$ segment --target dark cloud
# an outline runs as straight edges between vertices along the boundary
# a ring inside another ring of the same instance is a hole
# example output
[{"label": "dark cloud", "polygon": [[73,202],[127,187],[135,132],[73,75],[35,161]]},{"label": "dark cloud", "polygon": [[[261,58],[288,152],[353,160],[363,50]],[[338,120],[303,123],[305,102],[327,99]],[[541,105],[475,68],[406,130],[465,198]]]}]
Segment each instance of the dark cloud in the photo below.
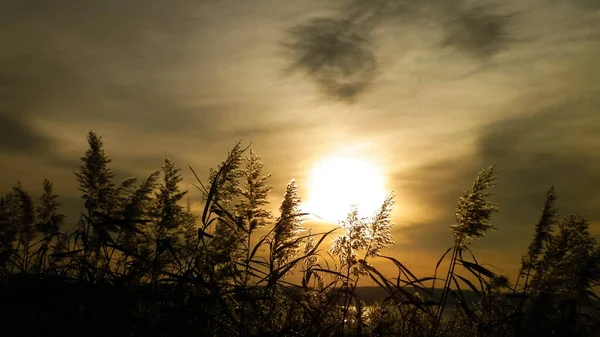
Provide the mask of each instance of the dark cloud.
[{"label": "dark cloud", "polygon": [[75,78],[74,71],[68,65],[56,62],[48,57],[44,57],[42,53],[38,54],[34,51],[20,51],[12,55],[0,56],[0,105],[3,109],[2,114],[20,115],[24,117],[35,113],[40,114],[48,114],[48,106],[33,110],[39,100],[49,99],[65,93],[65,87],[69,87]]},{"label": "dark cloud", "polygon": [[584,9],[600,9],[600,1],[594,0],[574,0],[573,3],[577,6],[579,6]]},{"label": "dark cloud", "polygon": [[39,154],[41,152],[47,151],[54,146],[54,142],[47,137],[39,133],[32,127],[24,121],[0,114],[0,152]]},{"label": "dark cloud", "polygon": [[445,30],[446,36],[442,44],[447,46],[451,46],[479,57],[489,57],[507,46],[510,41],[510,37],[508,33],[508,27],[510,23],[511,16],[504,14],[496,13],[497,10],[489,6],[480,5],[456,10],[454,15],[448,22]]},{"label": "dark cloud", "polygon": [[307,23],[297,26],[290,30],[290,40],[285,42],[284,46],[292,53],[293,63],[290,69],[303,71],[315,80],[328,95],[345,100],[351,100],[365,90],[374,78],[377,64],[372,46],[368,36],[368,27],[364,27],[359,23],[345,19],[339,20],[327,18],[314,19]]},{"label": "dark cloud", "polygon": [[479,154],[483,160],[497,162],[501,169],[506,188],[499,188],[509,207],[517,212],[523,208],[531,205],[532,200],[538,201],[542,191],[552,185],[556,186],[561,206],[568,212],[578,212],[594,221],[600,220],[600,212],[596,209],[600,199],[600,115],[598,111],[600,100],[596,97],[585,97],[544,108],[534,114],[504,120],[490,125],[483,130],[479,147]]},{"label": "dark cloud", "polygon": [[[164,107],[169,105],[173,109],[180,110],[189,107],[179,102],[190,93],[189,88],[173,95],[173,82],[166,75],[181,71],[191,62],[195,62],[194,55],[184,51],[195,38],[193,28],[204,25],[193,14],[198,4],[185,1],[177,1],[179,7],[159,1],[147,1],[142,7],[135,1],[107,1],[101,2],[84,0],[80,1],[62,1],[52,4],[42,1],[25,1],[11,7],[0,15],[0,21],[13,33],[5,37],[5,47],[0,54],[0,103],[21,114],[32,114],[37,116],[99,118],[110,117],[111,111],[118,110],[122,116],[124,108],[139,108],[131,105],[131,101],[147,102],[146,107],[157,106],[164,109],[163,113],[172,114]],[[92,101],[97,104],[101,100],[100,106],[89,106]],[[154,111],[149,110],[146,117],[151,117]],[[195,39],[198,44],[202,44],[201,39]]]},{"label": "dark cloud", "polygon": [[[67,122],[95,126],[109,121],[113,125],[120,128],[127,128],[130,132],[137,131],[160,134],[180,133],[195,134],[196,138],[214,138],[225,121],[242,114],[256,112],[248,108],[243,112],[237,107],[225,102],[220,104],[190,102],[187,90],[176,92],[162,83],[136,83],[125,85],[114,83],[104,83],[106,76],[100,76],[96,79],[82,78],[77,70],[57,59],[57,54],[44,57],[37,55],[18,55],[0,63],[0,108],[25,118],[32,116],[50,118]],[[10,113],[0,111],[2,115]]]},{"label": "dark cloud", "polygon": [[[514,39],[508,34],[512,16],[504,13],[500,7],[487,4],[474,4],[470,1],[463,0],[422,2],[393,0],[379,0],[377,1],[351,1],[336,16],[314,19],[299,25],[290,30],[284,46],[291,51],[292,69],[304,72],[330,97],[351,102],[371,86],[380,71],[385,71],[378,68],[379,61],[372,31],[383,23],[395,23],[399,32],[406,31],[407,24],[420,25],[426,29],[431,29],[430,25],[422,25],[429,21],[438,21],[443,27],[443,39],[439,47],[452,47],[479,58],[487,58],[507,47]],[[432,46],[437,41],[431,41]]]},{"label": "dark cloud", "polygon": [[[200,7],[208,5],[203,2],[182,0],[166,3],[162,1],[146,1],[142,7],[135,1],[83,1],[63,1],[53,4],[41,1],[27,1],[9,7],[7,11],[0,14],[0,25],[7,27],[13,33],[6,36],[6,46],[0,53],[0,111],[6,110],[27,118],[31,116],[65,125],[70,124],[101,129],[119,129],[131,134],[189,137],[199,141],[216,140],[233,120],[241,124],[253,114],[257,119],[264,115],[256,110],[264,107],[241,107],[229,95],[206,93],[207,76],[212,76],[211,88],[218,87],[213,80],[219,76],[219,66],[211,66],[202,73],[196,67],[213,54],[222,58],[228,51],[201,47],[221,38],[209,32],[214,28],[209,20],[199,20],[205,13]],[[227,29],[219,32],[227,35]]]}]

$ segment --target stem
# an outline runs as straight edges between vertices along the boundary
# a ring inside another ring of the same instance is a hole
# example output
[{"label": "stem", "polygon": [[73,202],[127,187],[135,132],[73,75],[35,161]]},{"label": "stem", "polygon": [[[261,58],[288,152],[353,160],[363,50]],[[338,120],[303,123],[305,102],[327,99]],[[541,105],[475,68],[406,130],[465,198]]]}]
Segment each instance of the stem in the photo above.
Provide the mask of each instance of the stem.
[{"label": "stem", "polygon": [[[532,266],[531,268],[531,264],[528,268],[526,275],[522,293],[524,294],[521,298],[516,310],[515,311],[515,327],[514,325],[515,331],[515,335],[519,335],[518,331],[520,323],[521,323],[521,319],[520,315],[524,305],[525,299],[525,294],[528,292],[529,288],[529,278],[531,274]],[[512,293],[516,292],[516,289],[517,285],[515,284],[514,292]]]},{"label": "stem", "polygon": [[[246,258],[245,273],[243,283],[243,291],[247,291],[247,287],[249,278],[249,273],[250,255],[251,251],[250,247],[251,243],[251,235],[252,231],[250,229],[251,220],[249,218],[248,225],[248,234],[246,252]],[[245,299],[243,302],[242,309],[240,314],[239,331],[239,336],[245,335],[244,334],[245,317],[246,305],[247,301]]]},{"label": "stem", "polygon": [[[88,216],[87,221],[86,223],[82,223],[83,228],[84,226],[85,239],[83,243],[84,244],[83,248],[84,252],[79,272],[80,282],[83,282],[84,278],[84,273],[85,265],[87,262],[89,251],[89,246],[90,236],[89,238],[90,230],[90,224],[91,220],[92,212],[91,208],[88,207]],[[80,221],[82,221],[81,218]],[[82,216],[83,218],[83,213]]]},{"label": "stem", "polygon": [[449,291],[450,283],[451,278],[454,273],[455,266],[456,264],[456,260],[458,256],[459,247],[462,240],[458,240],[455,244],[448,271],[443,290],[442,291],[442,296],[440,302],[440,306],[435,318],[433,326],[431,332],[430,337],[434,337],[440,324],[443,313],[446,303]]},{"label": "stem", "polygon": [[[110,272],[110,264],[115,251],[116,250],[115,247],[112,247],[112,250],[109,256],[108,255],[107,267]],[[121,227],[118,235],[115,241],[118,244],[123,232],[123,228]],[[118,271],[118,264],[117,266],[117,273]]]},{"label": "stem", "polygon": [[43,243],[42,242],[43,247],[40,252],[40,256],[38,264],[38,275],[40,275],[42,271],[45,266],[46,254],[48,248],[49,242],[47,238]]},{"label": "stem", "polygon": [[163,238],[166,236],[163,232],[163,228],[161,226],[156,233],[156,237],[155,241],[156,243],[155,254],[153,264],[152,281],[151,279],[152,289],[156,290],[158,282],[159,277],[159,273],[158,269],[160,268],[160,259],[159,242],[162,242]]},{"label": "stem", "polygon": [[[345,321],[348,310],[351,303],[351,298],[348,302],[346,297],[344,308],[344,310],[342,322],[342,335],[344,330],[345,325]],[[366,261],[368,257],[368,253],[371,247],[373,240],[372,238],[369,242],[369,243],[365,252],[365,255],[363,259],[366,264]],[[352,289],[351,294],[354,295],[358,282],[360,278],[360,273],[359,273],[352,287]],[[347,277],[349,278],[350,270],[350,266],[348,269]]]},{"label": "stem", "polygon": [[29,240],[28,237],[24,243],[24,248],[23,246],[24,252],[23,271],[24,274],[27,274],[27,272],[29,265]]},{"label": "stem", "polygon": [[[348,298],[347,292],[344,298],[344,308],[343,315],[341,323],[341,330],[340,332],[342,336],[344,335],[345,323],[350,301]],[[349,265],[347,269],[346,276],[346,280],[349,280],[351,265]],[[346,281],[346,287],[348,287],[348,281]]]},{"label": "stem", "polygon": [[[13,258],[12,261],[13,261],[10,274],[12,275],[14,273],[14,269],[16,265],[16,260],[15,262]],[[16,250],[18,253],[20,246],[21,242],[20,238],[17,244]]]}]

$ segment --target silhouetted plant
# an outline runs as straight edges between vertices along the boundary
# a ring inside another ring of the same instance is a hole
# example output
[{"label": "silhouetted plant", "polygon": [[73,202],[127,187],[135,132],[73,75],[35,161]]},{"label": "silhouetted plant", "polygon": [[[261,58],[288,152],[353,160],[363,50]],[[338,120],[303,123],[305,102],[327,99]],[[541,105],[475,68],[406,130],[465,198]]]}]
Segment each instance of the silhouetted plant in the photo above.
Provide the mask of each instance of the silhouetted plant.
[{"label": "silhouetted plant", "polygon": [[[225,216],[225,214],[232,214],[235,200],[240,197],[240,180],[243,175],[242,165],[244,149],[241,147],[241,143],[238,142],[229,153],[225,161],[222,162],[216,170],[210,170],[209,183],[210,190],[203,190],[206,196],[206,205],[203,216],[203,231],[207,232],[214,229],[215,234],[214,239],[209,242],[210,246],[211,257],[216,263],[214,271],[223,275],[233,276],[234,265],[234,261],[243,258],[241,245],[243,241],[238,240],[237,232],[239,231],[238,224],[233,216]],[[214,215],[213,220],[207,218]],[[199,182],[201,180],[196,176]]]},{"label": "silhouetted plant", "polygon": [[[149,239],[147,243],[149,251],[153,251],[153,258],[152,285],[157,286],[162,270],[169,265],[180,265],[175,249],[178,239],[178,232],[186,219],[185,209],[179,204],[188,191],[180,191],[178,184],[183,180],[179,169],[175,168],[174,164],[170,159],[166,158],[162,169],[163,179],[157,188],[155,195],[155,201],[151,208],[149,216],[153,220],[146,234]],[[171,267],[168,271],[174,271]]]},{"label": "silhouetted plant", "polygon": [[29,269],[31,260],[30,248],[36,235],[35,226],[35,216],[33,202],[31,197],[19,181],[13,188],[13,198],[11,198],[11,212],[14,216],[13,220],[16,228],[18,238],[16,250],[18,252],[13,261],[13,267],[17,267],[22,273],[27,273]]},{"label": "silhouetted plant", "polygon": [[12,244],[16,239],[17,232],[15,224],[13,220],[13,215],[11,207],[13,202],[13,195],[9,193],[5,196],[0,197],[0,253],[2,257],[1,262],[2,271],[6,272],[7,265],[13,252]]},{"label": "silhouetted plant", "polygon": [[[122,272],[123,277],[133,284],[137,284],[144,275],[143,266],[148,263],[148,259],[151,253],[148,246],[148,233],[150,233],[151,219],[154,209],[151,207],[154,201],[153,194],[158,184],[158,180],[160,176],[160,171],[155,171],[141,182],[122,207],[120,216],[124,221],[125,226],[121,227],[125,230],[117,241],[121,251],[118,257],[119,261],[118,264]],[[149,220],[143,222],[135,221],[141,219]]]},{"label": "silhouetted plant", "polygon": [[61,203],[57,200],[59,196],[53,192],[53,185],[47,178],[43,183],[43,193],[36,208],[36,222],[35,226],[38,232],[44,236],[42,246],[38,250],[38,263],[37,268],[39,273],[44,270],[48,259],[47,253],[53,240],[57,240],[57,237],[60,233],[60,228],[65,220],[65,215],[59,213],[58,209]]},{"label": "silhouetted plant", "polygon": [[591,313],[585,313],[581,310],[586,307],[594,308],[593,302],[597,297],[591,290],[592,286],[600,280],[600,255],[598,255],[598,246],[588,231],[588,222],[578,215],[572,214],[556,225],[555,232],[549,237],[546,251],[536,268],[531,284],[531,291],[527,295],[531,297],[531,302],[525,313],[525,330],[530,333],[543,334],[554,333],[559,335],[584,336],[590,335],[591,331],[589,325],[594,322],[586,318]]},{"label": "silhouetted plant", "polygon": [[[115,185],[99,135],[90,133],[81,171],[76,174],[88,211],[73,230],[62,231],[64,217],[58,210],[60,204],[50,182],[46,179],[37,206],[20,183],[0,199],[0,295],[7,300],[0,317],[30,335],[57,334],[67,323],[73,334],[91,334],[110,335],[109,327],[130,336],[204,335],[211,336],[428,336],[523,336],[527,335],[594,336],[599,325],[600,300],[595,291],[600,282],[600,248],[589,232],[589,223],[579,215],[570,215],[558,222],[553,188],[547,192],[545,205],[520,271],[523,284],[511,286],[507,276],[479,262],[470,247],[472,239],[484,237],[493,227],[488,221],[498,207],[488,200],[496,177],[493,167],[480,172],[471,190],[465,191],[457,203],[456,222],[451,228],[455,242],[437,263],[435,276],[418,278],[397,258],[380,254],[393,243],[391,213],[394,203],[391,194],[372,217],[360,217],[354,207],[339,227],[324,233],[303,232],[304,215],[294,179],[288,185],[276,219],[266,209],[269,190],[268,175],[263,175],[260,157],[238,143],[216,170],[210,170],[206,187],[192,169],[205,199],[201,215],[194,214],[191,202],[182,203],[187,191],[180,191],[181,173],[171,160],[138,184],[134,177]],[[388,296],[373,304],[362,297],[357,284],[363,275],[375,282]],[[394,263],[398,276],[389,278],[370,263],[375,258]],[[436,289],[437,270],[447,256],[451,256],[443,289]],[[328,251],[320,246],[337,229],[344,230]],[[293,270],[302,274],[299,285],[290,280]]]},{"label": "silhouetted plant", "polygon": [[[466,190],[458,200],[456,212],[456,224],[451,225],[450,227],[454,235],[454,244],[447,274],[441,296],[440,303],[431,332],[431,336],[435,336],[438,327],[444,311],[452,283],[458,287],[458,283],[455,273],[455,268],[458,262],[468,268],[481,282],[480,272],[488,270],[482,268],[478,263],[465,262],[462,258],[462,253],[472,241],[475,238],[483,238],[488,230],[495,228],[488,222],[492,214],[497,211],[497,205],[488,201],[491,194],[488,190],[493,187],[496,179],[496,174],[494,166],[480,172],[471,190]],[[459,303],[463,304],[463,309],[468,313],[470,313],[469,305],[459,298]],[[468,281],[461,277],[461,279],[470,285]],[[495,276],[488,272],[488,276]]]},{"label": "silhouetted plant", "polygon": [[[393,242],[391,235],[391,231],[393,224],[391,221],[391,212],[394,204],[393,197],[389,196],[372,218],[358,218],[358,210],[355,206],[348,215],[345,221],[340,222],[340,226],[347,232],[345,234],[335,239],[331,250],[334,255],[338,257],[340,272],[343,272],[346,278],[343,283],[344,299],[344,305],[340,331],[343,333],[346,322],[346,317],[350,308],[351,303],[356,299],[355,291],[360,275],[367,274],[370,266],[367,261],[368,258],[378,256],[381,249],[391,246]],[[359,251],[364,251],[364,256],[360,261],[358,257]],[[356,300],[357,309],[360,306],[360,300]],[[362,317],[358,311],[358,318]],[[357,278],[351,281],[351,277]]]},{"label": "silhouetted plant", "polygon": [[82,192],[82,198],[85,202],[85,206],[87,214],[82,215],[77,235],[81,242],[82,255],[80,263],[80,279],[83,280],[90,277],[94,277],[89,271],[87,267],[91,265],[94,270],[100,258],[101,248],[101,238],[106,234],[106,229],[101,227],[100,220],[96,214],[98,211],[109,215],[111,206],[113,202],[114,184],[112,181],[114,174],[108,165],[111,161],[109,157],[105,155],[103,143],[100,136],[90,130],[87,137],[89,148],[81,159],[82,164],[79,171],[75,173],[79,186],[79,191]]},{"label": "silhouetted plant", "polygon": [[294,179],[286,186],[286,192],[280,207],[280,215],[276,225],[273,230],[273,238],[271,247],[272,255],[272,264],[280,266],[287,263],[298,254],[301,243],[298,239],[298,235],[302,230],[302,225],[303,221],[301,207],[301,201],[296,188],[298,188]]},{"label": "silhouetted plant", "polygon": [[525,279],[523,287],[525,293],[530,285],[528,281],[531,276],[531,273],[537,269],[539,260],[549,241],[553,230],[557,222],[556,218],[557,212],[554,205],[556,198],[554,187],[551,187],[546,194],[546,200],[540,218],[535,227],[535,234],[529,246],[527,254],[523,258],[521,268],[519,272],[519,278],[524,275]]}]

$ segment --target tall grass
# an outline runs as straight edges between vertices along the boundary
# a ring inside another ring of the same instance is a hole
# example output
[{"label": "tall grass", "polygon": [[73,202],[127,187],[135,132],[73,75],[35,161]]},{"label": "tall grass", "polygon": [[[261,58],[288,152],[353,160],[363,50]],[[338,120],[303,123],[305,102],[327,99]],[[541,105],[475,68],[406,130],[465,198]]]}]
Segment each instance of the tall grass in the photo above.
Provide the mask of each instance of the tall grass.
[{"label": "tall grass", "polygon": [[[489,199],[497,176],[493,167],[482,171],[457,201],[455,224],[448,229],[455,239],[436,264],[434,276],[418,277],[400,260],[383,252],[393,244],[391,213],[395,201],[391,194],[372,217],[360,218],[353,208],[339,227],[320,234],[305,230],[295,181],[288,184],[278,217],[265,211],[269,175],[261,174],[260,158],[238,143],[205,181],[190,167],[204,201],[202,213],[197,215],[181,203],[185,192],[176,187],[181,175],[167,159],[161,173],[157,171],[138,184],[132,178],[118,184],[106,183],[103,200],[93,197],[71,231],[60,230],[64,218],[58,211],[57,196],[52,193],[50,182],[44,183],[45,193],[34,213],[34,202],[21,185],[0,199],[0,291],[3,301],[0,317],[5,325],[18,327],[20,335],[39,335],[216,336],[523,336],[527,335],[594,336],[599,330],[599,299],[595,290],[600,281],[600,248],[590,236],[586,220],[572,214],[559,223],[554,205],[555,193],[551,188],[531,245],[523,260],[520,279],[512,285],[504,274],[479,262],[470,245],[474,238],[484,238],[493,227],[490,222],[498,207]],[[387,294],[375,303],[366,303],[358,286],[360,278],[369,278]],[[395,265],[394,278],[373,266],[375,258]],[[86,177],[86,196],[92,195],[99,181],[91,170]],[[89,135],[97,153],[103,153],[99,138]],[[300,282],[291,282],[291,273],[298,273]],[[334,237],[332,247],[325,247],[326,239]],[[440,266],[448,264],[448,268],[440,278]]]}]

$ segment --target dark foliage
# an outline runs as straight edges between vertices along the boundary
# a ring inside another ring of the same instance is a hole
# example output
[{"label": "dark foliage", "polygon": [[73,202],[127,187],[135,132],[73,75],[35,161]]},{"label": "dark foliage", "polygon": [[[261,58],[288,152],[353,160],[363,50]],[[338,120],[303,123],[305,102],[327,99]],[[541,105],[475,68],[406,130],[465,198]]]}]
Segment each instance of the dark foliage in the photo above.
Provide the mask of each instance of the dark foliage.
[{"label": "dark foliage", "polygon": [[[513,286],[506,277],[480,264],[470,247],[472,239],[482,239],[493,227],[489,221],[498,208],[490,199],[496,176],[494,168],[482,170],[471,189],[464,192],[457,202],[456,223],[450,227],[455,239],[438,263],[434,277],[417,277],[398,258],[383,255],[383,250],[393,244],[391,212],[394,203],[391,194],[372,217],[360,218],[354,208],[339,228],[326,233],[304,232],[298,187],[293,180],[287,187],[278,216],[272,216],[265,208],[270,187],[259,156],[237,144],[204,184],[192,169],[204,198],[203,213],[195,215],[190,204],[182,204],[187,191],[180,190],[181,172],[168,158],[162,168],[139,183],[133,177],[116,185],[100,137],[93,133],[88,134],[89,147],[77,176],[86,211],[70,231],[63,230],[68,221],[59,211],[60,201],[48,179],[43,182],[43,193],[37,205],[20,183],[0,199],[0,324],[17,336],[466,336],[597,336],[600,308],[596,288],[600,282],[600,248],[589,233],[587,220],[578,215],[569,215],[560,222],[555,207],[555,190],[550,188],[530,246],[522,261],[521,275]],[[372,259],[381,259],[396,265],[397,277],[385,275],[371,264]],[[380,287],[368,291],[357,286],[360,277],[372,279]],[[338,236],[329,252],[321,246],[325,239],[336,231]],[[446,259],[448,270],[445,278],[438,278],[437,270]],[[299,284],[289,281],[293,272],[301,275]]]}]

